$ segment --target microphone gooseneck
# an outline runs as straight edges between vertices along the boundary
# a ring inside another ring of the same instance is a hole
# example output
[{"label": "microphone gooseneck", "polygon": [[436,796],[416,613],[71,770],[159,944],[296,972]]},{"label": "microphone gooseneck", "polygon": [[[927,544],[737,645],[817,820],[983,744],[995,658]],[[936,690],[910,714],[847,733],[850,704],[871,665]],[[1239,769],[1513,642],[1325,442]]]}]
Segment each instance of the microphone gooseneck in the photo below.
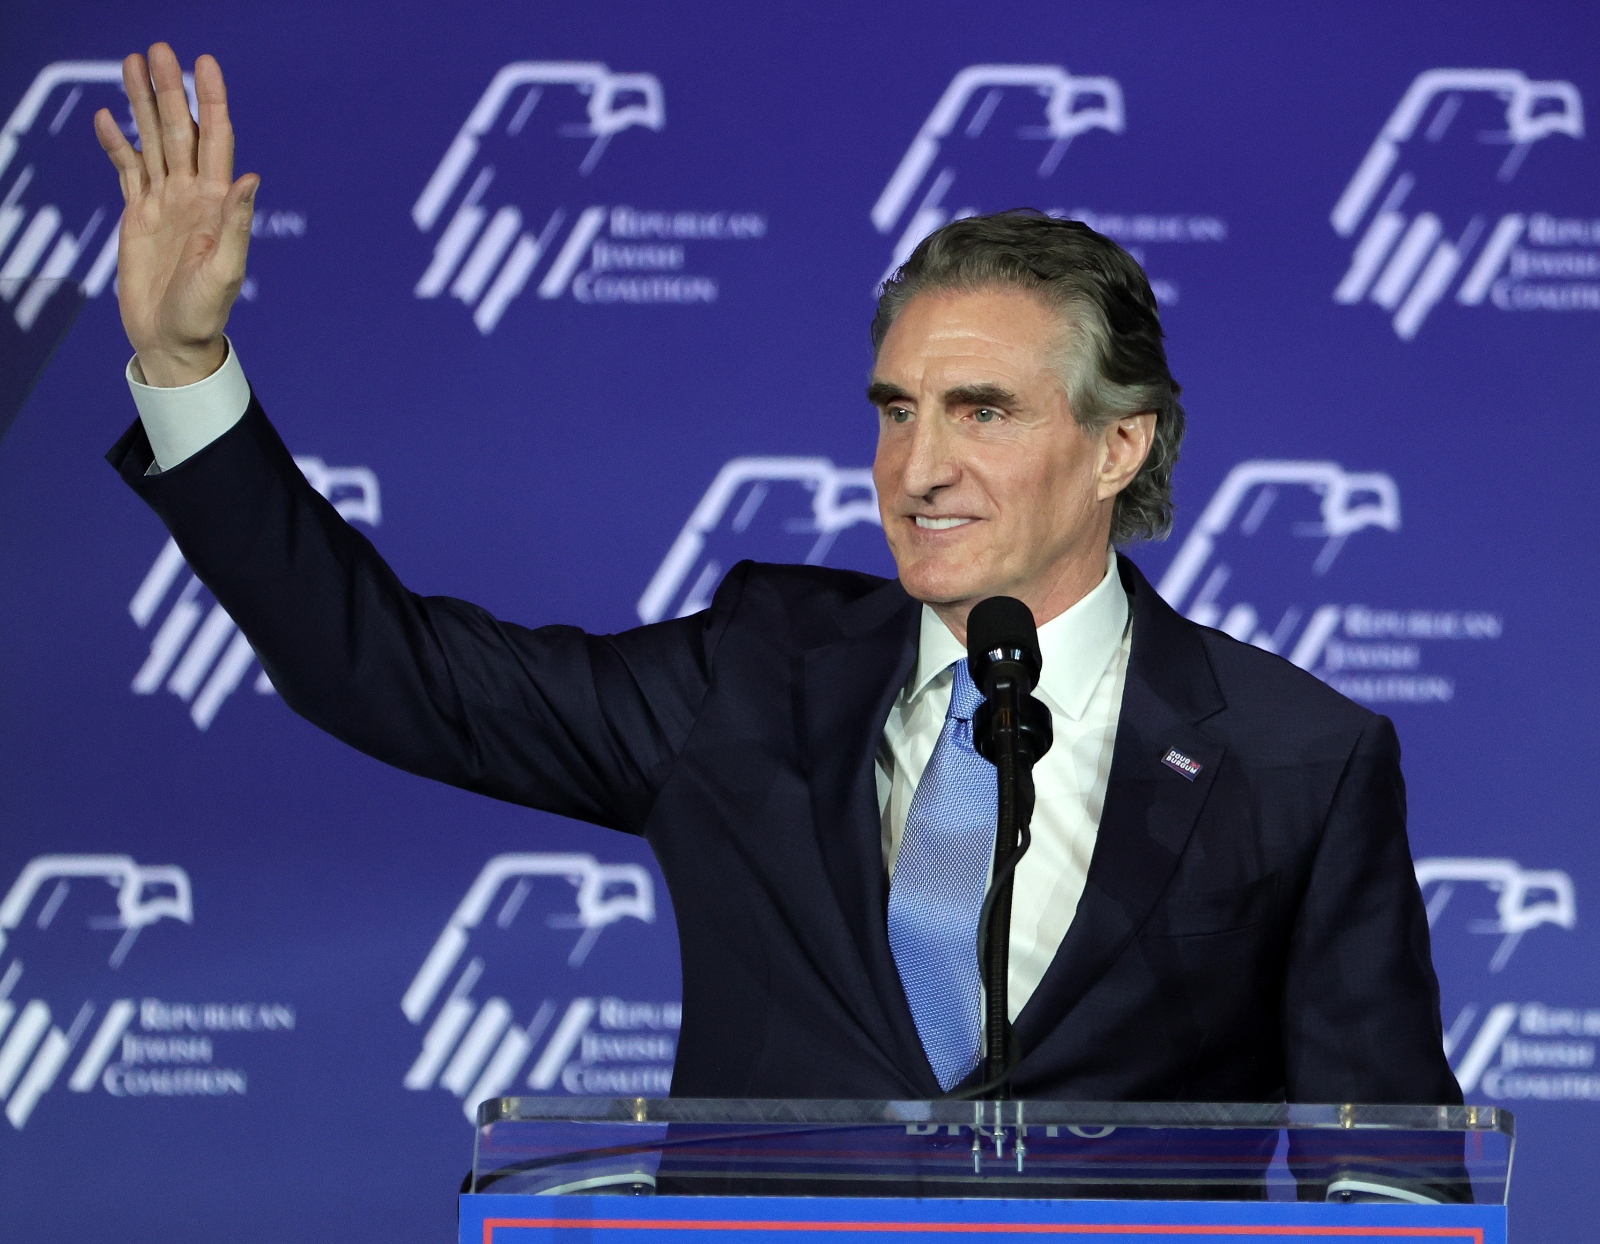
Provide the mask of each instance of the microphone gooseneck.
[{"label": "microphone gooseneck", "polygon": [[967,623],[969,672],[985,699],[973,720],[974,748],[995,766],[997,778],[996,837],[990,884],[981,910],[976,950],[985,992],[982,1041],[982,1082],[960,1096],[1007,1098],[1016,1052],[1008,1011],[1009,940],[1015,868],[1032,841],[1029,828],[1034,805],[1033,764],[1049,750],[1053,735],[1049,710],[1031,695],[1043,667],[1036,627],[1029,607],[1012,597],[991,597],[974,606]]}]

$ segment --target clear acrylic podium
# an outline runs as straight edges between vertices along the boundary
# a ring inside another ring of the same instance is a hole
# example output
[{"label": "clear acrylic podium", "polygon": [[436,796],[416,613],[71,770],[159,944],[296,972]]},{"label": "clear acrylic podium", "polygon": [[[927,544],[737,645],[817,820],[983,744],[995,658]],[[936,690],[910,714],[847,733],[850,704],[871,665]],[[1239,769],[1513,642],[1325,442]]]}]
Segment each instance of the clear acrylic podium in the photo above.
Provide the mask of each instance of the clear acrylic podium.
[{"label": "clear acrylic podium", "polygon": [[1495,1244],[1503,1239],[1514,1130],[1509,1113],[1489,1107],[1167,1103],[764,1101],[673,1099],[500,1098],[480,1107],[472,1173],[460,1201],[461,1240],[473,1244],[684,1244],[683,1231],[715,1232],[716,1244],[794,1244],[793,1233],[858,1236],[847,1244],[892,1244],[884,1234],[1016,1236],[1063,1234],[1128,1243],[1187,1235],[1203,1240],[1270,1235],[1277,1241],[1432,1237]]}]

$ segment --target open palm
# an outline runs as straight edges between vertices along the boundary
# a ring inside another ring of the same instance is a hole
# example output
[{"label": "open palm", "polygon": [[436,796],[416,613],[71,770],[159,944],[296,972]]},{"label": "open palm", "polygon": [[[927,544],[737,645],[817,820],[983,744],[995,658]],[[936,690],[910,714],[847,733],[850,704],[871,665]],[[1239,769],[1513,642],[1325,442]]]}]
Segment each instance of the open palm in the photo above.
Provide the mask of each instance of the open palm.
[{"label": "open palm", "polygon": [[148,383],[164,386],[190,384],[214,372],[226,356],[223,329],[244,279],[258,177],[250,173],[233,181],[233,135],[221,69],[214,57],[200,56],[193,75],[200,110],[198,128],[191,115],[179,60],[168,44],[156,43],[147,58],[133,53],[123,63],[124,82],[138,128],[141,151],[127,141],[108,109],[95,114],[96,134],[118,171],[125,203],[120,228],[118,294],[123,324]]}]

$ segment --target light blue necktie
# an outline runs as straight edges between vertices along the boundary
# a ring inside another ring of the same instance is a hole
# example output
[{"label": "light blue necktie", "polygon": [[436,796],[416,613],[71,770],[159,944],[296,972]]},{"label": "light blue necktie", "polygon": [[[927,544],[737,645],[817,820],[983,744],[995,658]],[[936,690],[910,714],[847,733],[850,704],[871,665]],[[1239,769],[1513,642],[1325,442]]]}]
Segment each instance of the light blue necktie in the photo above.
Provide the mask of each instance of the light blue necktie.
[{"label": "light blue necktie", "polygon": [[888,939],[924,1050],[943,1090],[949,1090],[978,1064],[981,1033],[981,979],[977,955],[978,924],[995,838],[997,779],[995,767],[973,749],[972,717],[983,699],[969,675],[966,659],[955,663],[950,705],[942,732],[915,791],[894,868],[888,906]]}]

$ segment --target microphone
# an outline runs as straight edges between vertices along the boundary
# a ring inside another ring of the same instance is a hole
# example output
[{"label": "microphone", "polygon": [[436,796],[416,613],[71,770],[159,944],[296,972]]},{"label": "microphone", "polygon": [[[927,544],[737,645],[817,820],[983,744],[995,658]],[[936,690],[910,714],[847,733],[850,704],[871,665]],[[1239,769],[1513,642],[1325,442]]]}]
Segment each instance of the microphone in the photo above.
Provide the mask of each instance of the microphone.
[{"label": "microphone", "polygon": [[996,722],[997,704],[1014,708],[1017,713],[1018,744],[1030,768],[1049,748],[1053,737],[1048,710],[1029,694],[1037,684],[1043,665],[1031,609],[1015,598],[999,596],[982,600],[970,612],[967,625],[968,671],[985,699],[974,720],[974,742],[979,753],[994,764],[997,739],[1008,735],[1012,727],[1006,719]]},{"label": "microphone", "polygon": [[1016,1052],[1008,1011],[1009,934],[1015,868],[1031,842],[1029,827],[1035,800],[1031,768],[1049,749],[1054,738],[1049,710],[1030,694],[1038,681],[1043,663],[1031,609],[1017,599],[1002,596],[985,599],[972,608],[967,623],[969,673],[985,699],[973,718],[974,746],[997,770],[996,838],[990,884],[980,915],[977,951],[985,993],[982,1083],[962,1096],[1006,1099]]}]

